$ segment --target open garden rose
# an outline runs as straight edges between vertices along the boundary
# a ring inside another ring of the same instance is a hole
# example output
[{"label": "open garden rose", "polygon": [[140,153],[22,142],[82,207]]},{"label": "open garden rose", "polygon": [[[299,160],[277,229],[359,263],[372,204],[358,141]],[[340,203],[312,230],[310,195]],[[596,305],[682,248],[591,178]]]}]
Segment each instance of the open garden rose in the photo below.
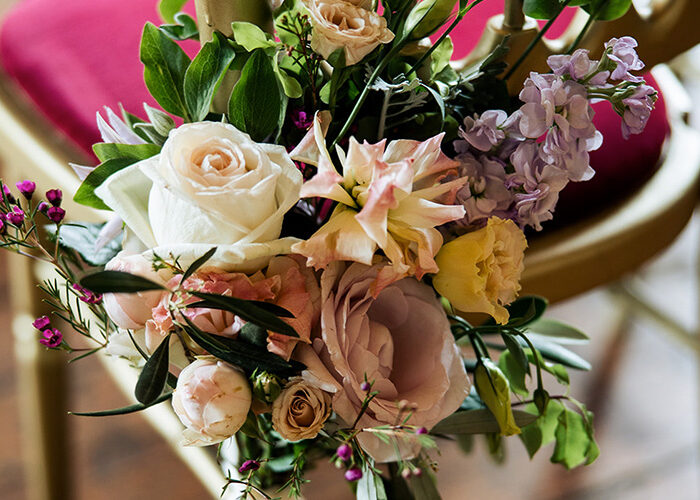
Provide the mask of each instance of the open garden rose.
[{"label": "open garden rose", "polygon": [[[372,390],[379,392],[358,424],[363,428],[395,423],[401,411],[398,402],[404,400],[416,407],[408,423],[429,428],[458,408],[468,393],[469,382],[445,313],[431,288],[412,278],[406,278],[388,285],[373,299],[372,291],[382,266],[368,266],[357,263],[350,264],[335,262],[324,271],[321,278],[322,305],[321,330],[314,333],[311,345],[299,345],[295,355],[307,368],[302,375],[308,382],[333,394],[333,410],[349,426],[357,416],[367,393],[362,387],[365,380],[375,381]],[[379,462],[392,461],[398,458],[392,445],[386,445],[372,433],[362,432],[359,437],[361,445]],[[408,442],[399,445],[403,458],[409,458],[417,451],[416,443]]]},{"label": "open garden rose", "polygon": [[183,442],[187,445],[209,445],[221,442],[236,433],[246,420],[252,399],[252,393],[245,375],[229,364],[211,357],[202,357],[190,364],[180,373],[172,401],[173,409],[186,428],[183,432]]},{"label": "open garden rose", "polygon": [[185,265],[216,245],[219,249],[211,262],[226,270],[256,270],[265,266],[271,255],[288,253],[294,238],[279,239],[284,214],[298,201],[302,176],[282,146],[256,143],[247,135],[229,124],[212,122],[202,122],[183,125],[172,131],[160,154],[126,168],[112,175],[94,192],[119,215],[146,247],[161,255],[177,254]]},{"label": "open garden rose", "polygon": [[523,233],[513,221],[491,216],[485,228],[462,235],[444,245],[436,258],[440,270],[433,278],[433,285],[436,290],[450,301],[458,311],[488,313],[499,323],[503,324],[507,323],[509,316],[505,306],[514,301],[520,289],[520,279],[523,269],[523,260],[527,242]]},{"label": "open garden rose", "polygon": [[[162,291],[155,290],[130,294],[119,293],[115,294],[109,293],[103,296],[105,309],[111,320],[120,328],[135,330],[143,328],[151,316],[151,311],[158,303],[163,295]],[[157,283],[165,284],[168,278],[168,271],[153,271],[152,263],[140,254],[129,254],[123,251],[106,264],[106,270],[120,271],[146,278]]]},{"label": "open garden rose", "polygon": [[309,384],[299,377],[291,380],[275,400],[273,405],[272,416],[272,424],[276,431],[285,439],[292,441],[297,441],[316,437],[331,413],[331,398],[329,394],[316,387]]},{"label": "open garden rose", "polygon": [[385,18],[366,8],[368,2],[364,0],[347,1],[329,0],[303,0],[310,14],[310,20],[313,28],[311,44],[312,49],[327,59],[336,49],[344,48],[346,65],[353,65],[359,62],[379,45],[391,42],[394,38],[394,34],[388,29]]}]

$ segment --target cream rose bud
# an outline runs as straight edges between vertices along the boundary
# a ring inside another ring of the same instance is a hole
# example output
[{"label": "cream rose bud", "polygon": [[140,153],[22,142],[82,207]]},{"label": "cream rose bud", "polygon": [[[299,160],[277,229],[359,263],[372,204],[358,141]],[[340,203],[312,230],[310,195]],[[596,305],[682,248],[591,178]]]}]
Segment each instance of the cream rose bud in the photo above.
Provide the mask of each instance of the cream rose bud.
[{"label": "cream rose bud", "polygon": [[186,428],[183,432],[183,444],[201,446],[219,443],[236,433],[245,422],[252,402],[252,395],[247,379],[244,374],[229,364],[208,356],[199,358],[188,366],[180,373],[172,400],[174,411]]},{"label": "cream rose bud", "polygon": [[[105,309],[111,320],[120,328],[133,330],[142,329],[151,317],[151,311],[161,299],[163,292],[155,290],[130,294],[121,293],[111,294],[104,294],[103,300]],[[125,252],[121,252],[105,265],[107,270],[121,271],[146,278],[157,283],[165,285],[169,277],[165,271],[158,272],[153,270],[152,263],[140,254],[129,254]]]},{"label": "cream rose bud", "polygon": [[225,245],[240,243],[268,242],[279,237],[285,213],[298,201],[301,182],[300,173],[282,146],[257,143],[230,124],[211,122],[184,124],[171,132],[156,160],[142,162],[141,171],[153,181],[148,202],[148,216],[157,246],[194,243]]},{"label": "cream rose bud", "polygon": [[316,387],[310,385],[300,378],[296,378],[291,380],[273,403],[272,422],[274,429],[285,439],[289,441],[296,441],[315,438],[330,415],[331,411],[331,398],[329,394]]},{"label": "cream rose bud", "polygon": [[387,27],[386,20],[374,12],[365,8],[368,2],[360,0],[350,2],[334,0],[303,0],[310,14],[310,19],[312,26],[312,35],[311,46],[314,51],[327,58],[337,49],[344,48],[346,65],[353,65],[359,62],[379,45],[391,42],[395,36]]}]

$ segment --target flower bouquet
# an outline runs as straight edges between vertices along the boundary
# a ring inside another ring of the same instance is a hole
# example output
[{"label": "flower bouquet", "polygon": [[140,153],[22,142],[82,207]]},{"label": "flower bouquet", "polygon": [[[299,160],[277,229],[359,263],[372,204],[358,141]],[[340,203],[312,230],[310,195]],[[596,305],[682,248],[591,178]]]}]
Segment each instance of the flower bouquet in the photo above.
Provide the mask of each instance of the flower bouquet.
[{"label": "flower bouquet", "polygon": [[[145,26],[141,46],[145,83],[162,109],[146,106],[143,118],[109,109],[97,121],[104,141],[93,146],[99,166],[73,166],[82,182],[74,201],[114,213],[106,224],[65,222],[61,191],[52,189],[39,201],[33,181],[17,182],[17,193],[2,184],[2,247],[55,265],[59,277],[40,284],[55,315],[34,321],[41,344],[82,357],[101,351],[128,359],[140,373],[132,407],[82,414],[115,416],[169,401],[183,425],[183,446],[228,445],[238,450],[238,471],[227,479],[242,497],[300,496],[306,470],[319,460],[331,460],[360,499],[439,499],[434,476],[440,441],[483,434],[497,455],[504,436],[519,435],[530,454],[553,441],[552,461],[569,468],[594,461],[598,454],[590,411],[570,396],[567,368],[588,370],[589,364],[561,344],[587,339],[579,330],[542,317],[548,302],[541,297],[518,297],[528,227],[538,231],[552,217],[559,194],[568,183],[590,179],[589,152],[599,147],[603,139],[592,123],[594,101],[608,100],[620,116],[624,134],[641,133],[657,96],[632,70],[642,69],[632,38],[612,39],[597,60],[574,44],[566,54],[549,57],[547,73],[532,72],[517,95],[509,94],[507,83],[539,38],[518,59],[509,57],[507,40],[485,59],[459,72],[451,64],[451,32],[481,0],[286,0],[273,5],[274,30],[238,20],[228,33],[214,31],[191,61],[177,42],[201,37],[194,19],[178,11],[184,1],[163,0],[159,6],[170,24]],[[604,21],[624,14],[631,2],[526,0],[526,14],[554,20],[567,5],[577,5]],[[59,321],[87,339],[90,348],[77,347]],[[556,388],[545,388],[546,372]]]}]

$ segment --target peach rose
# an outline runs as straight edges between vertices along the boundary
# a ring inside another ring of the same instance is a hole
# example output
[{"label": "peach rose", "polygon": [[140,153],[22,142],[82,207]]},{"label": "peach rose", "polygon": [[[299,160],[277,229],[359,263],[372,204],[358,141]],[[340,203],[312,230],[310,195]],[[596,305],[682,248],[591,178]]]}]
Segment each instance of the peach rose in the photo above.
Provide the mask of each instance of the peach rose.
[{"label": "peach rose", "polygon": [[160,154],[132,165],[112,175],[96,190],[96,194],[121,217],[145,247],[160,255],[177,255],[184,267],[215,245],[217,250],[210,263],[228,271],[252,272],[263,268],[273,255],[289,253],[296,238],[279,238],[284,216],[298,201],[303,177],[282,146],[257,143],[230,124],[211,122],[200,122],[183,125],[171,131]]},{"label": "peach rose", "polygon": [[180,374],[172,400],[173,409],[186,428],[183,432],[183,444],[203,446],[219,443],[235,434],[246,420],[252,401],[252,394],[246,376],[231,365],[211,357],[201,357],[186,367]]},{"label": "peach rose", "polygon": [[333,0],[303,0],[310,14],[310,20],[313,28],[311,46],[314,51],[327,58],[337,49],[344,48],[346,65],[353,65],[359,62],[380,44],[388,43],[393,40],[394,35],[387,27],[386,20],[374,12],[363,8],[367,2],[362,0],[357,0],[352,2]]},{"label": "peach rose", "polygon": [[[119,293],[115,294],[104,294],[103,298],[105,310],[111,319],[119,328],[135,330],[142,329],[151,317],[151,311],[159,302],[164,292],[155,290],[130,294]],[[164,271],[153,271],[152,263],[139,254],[129,254],[122,251],[105,265],[107,270],[121,271],[143,277],[155,282],[165,285],[168,278],[168,273]]]},{"label": "peach rose", "polygon": [[500,324],[506,324],[509,318],[508,311],[503,307],[514,301],[520,289],[520,278],[524,267],[523,260],[527,242],[523,233],[513,221],[501,219],[495,216],[488,219],[487,226],[476,231],[462,235],[444,245],[436,257],[439,271],[433,278],[433,287],[442,295],[449,300],[456,309],[463,312],[486,313],[490,315]]},{"label": "peach rose", "polygon": [[314,386],[310,385],[301,378],[295,378],[290,381],[273,403],[272,422],[274,429],[285,439],[289,441],[297,441],[316,437],[331,413],[331,400],[330,395]]},{"label": "peach rose", "polygon": [[[416,407],[408,424],[429,428],[456,410],[468,394],[469,383],[461,357],[452,335],[446,314],[431,288],[412,278],[406,278],[387,285],[374,299],[372,291],[380,275],[381,267],[335,262],[324,271],[321,278],[322,307],[320,331],[315,331],[311,345],[300,345],[294,356],[308,367],[302,374],[306,381],[333,395],[333,410],[349,426],[357,416],[366,395],[361,386],[365,379],[374,381],[373,390],[380,391],[360,420],[359,427],[366,428],[395,423],[401,411],[397,402],[404,400]],[[361,445],[378,463],[411,458],[418,452],[419,444],[414,441],[399,444],[400,457],[396,456],[394,446],[385,444],[371,432],[361,432],[359,438]]]}]

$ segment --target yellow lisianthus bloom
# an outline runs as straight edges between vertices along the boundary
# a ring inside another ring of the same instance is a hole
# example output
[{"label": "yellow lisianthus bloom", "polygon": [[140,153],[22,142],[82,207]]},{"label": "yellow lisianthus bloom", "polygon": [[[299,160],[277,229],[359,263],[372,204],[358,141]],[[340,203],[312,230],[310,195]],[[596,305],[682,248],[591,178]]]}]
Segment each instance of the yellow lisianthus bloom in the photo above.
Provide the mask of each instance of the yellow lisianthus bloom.
[{"label": "yellow lisianthus bloom", "polygon": [[524,252],[527,246],[527,241],[523,233],[514,222],[496,217],[491,217],[484,228],[460,236],[444,245],[436,256],[436,262],[440,270],[433,278],[434,288],[450,302],[458,311],[489,314],[500,324],[508,323],[509,315],[505,307],[515,299],[520,289],[520,277],[522,273]]}]

